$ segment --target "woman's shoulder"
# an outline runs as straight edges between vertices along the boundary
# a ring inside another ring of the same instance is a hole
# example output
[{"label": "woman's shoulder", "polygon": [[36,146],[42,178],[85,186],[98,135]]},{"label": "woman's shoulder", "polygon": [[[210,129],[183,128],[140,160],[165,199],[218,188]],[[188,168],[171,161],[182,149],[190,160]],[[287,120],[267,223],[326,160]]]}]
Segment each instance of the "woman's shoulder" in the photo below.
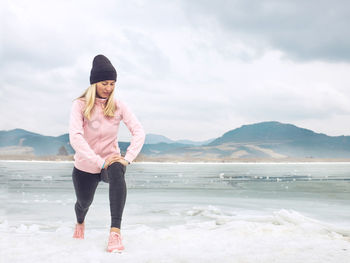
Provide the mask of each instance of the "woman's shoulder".
[{"label": "woman's shoulder", "polygon": [[77,98],[73,100],[73,103],[82,105],[85,104],[85,98]]},{"label": "woman's shoulder", "polygon": [[85,99],[83,98],[77,98],[73,100],[72,105],[73,109],[77,110],[81,110],[80,111],[84,108],[85,104]]},{"label": "woman's shoulder", "polygon": [[117,108],[121,108],[122,109],[126,107],[126,103],[122,100],[118,98],[116,98],[114,99],[115,103],[115,104]]}]

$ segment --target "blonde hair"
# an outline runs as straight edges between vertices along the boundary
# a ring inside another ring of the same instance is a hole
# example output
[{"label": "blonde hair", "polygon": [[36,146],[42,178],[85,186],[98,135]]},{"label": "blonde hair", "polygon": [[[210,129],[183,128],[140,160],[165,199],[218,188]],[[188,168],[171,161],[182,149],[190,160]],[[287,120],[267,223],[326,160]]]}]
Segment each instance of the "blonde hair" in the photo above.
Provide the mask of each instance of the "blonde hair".
[{"label": "blonde hair", "polygon": [[[96,84],[98,83],[94,83],[87,88],[82,95],[75,99],[81,99],[85,100],[85,106],[83,112],[85,117],[86,117],[89,121],[91,117],[91,113],[94,107],[96,96]],[[108,99],[103,111],[105,116],[109,117],[113,117],[116,110],[116,106],[114,102],[114,88]]]}]

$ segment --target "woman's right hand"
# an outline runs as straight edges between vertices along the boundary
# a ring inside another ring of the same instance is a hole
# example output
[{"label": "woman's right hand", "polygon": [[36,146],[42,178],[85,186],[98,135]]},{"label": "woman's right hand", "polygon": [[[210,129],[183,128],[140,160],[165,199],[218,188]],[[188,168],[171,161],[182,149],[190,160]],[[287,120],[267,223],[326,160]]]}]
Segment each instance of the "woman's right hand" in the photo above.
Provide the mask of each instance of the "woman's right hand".
[{"label": "woman's right hand", "polygon": [[109,157],[108,157],[105,162],[104,168],[107,169],[109,165],[110,165],[115,162],[120,161],[118,160],[123,159],[123,157],[119,155],[113,155]]}]

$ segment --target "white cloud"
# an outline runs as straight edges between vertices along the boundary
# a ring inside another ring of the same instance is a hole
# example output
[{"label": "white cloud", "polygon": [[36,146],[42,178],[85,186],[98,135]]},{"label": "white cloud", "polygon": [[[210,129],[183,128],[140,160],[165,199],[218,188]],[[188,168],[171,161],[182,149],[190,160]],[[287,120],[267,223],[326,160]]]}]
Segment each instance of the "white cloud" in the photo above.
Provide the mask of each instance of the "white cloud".
[{"label": "white cloud", "polygon": [[[222,13],[222,9],[213,9],[213,15],[208,15],[208,5],[196,9],[180,1],[72,1],[38,1],[7,1],[3,11],[5,20],[0,63],[1,74],[0,107],[2,114],[0,129],[22,128],[47,135],[59,135],[67,132],[68,119],[72,100],[87,88],[93,56],[101,53],[110,58],[118,73],[117,96],[129,104],[146,129],[146,133],[159,133],[174,139],[188,139],[203,140],[219,136],[228,131],[244,124],[270,120],[288,122],[331,135],[350,134],[346,125],[350,120],[349,63],[329,62],[329,54],[317,56],[318,60],[296,60],[292,48],[282,48],[274,42],[285,41],[284,28],[293,28],[293,24],[280,24],[271,29],[267,23],[260,30],[256,20],[228,10],[224,12],[228,20],[221,21],[215,16]],[[276,22],[285,9],[274,5],[270,22]],[[303,39],[302,33],[297,41],[309,47],[317,36]],[[252,23],[237,29],[237,24],[231,24],[233,19]],[[271,37],[262,37],[266,29],[278,31]],[[120,134],[120,140],[130,136],[124,126]],[[300,12],[302,22],[306,17],[311,12]],[[297,37],[297,30],[291,35]],[[299,7],[292,12],[299,12]]]},{"label": "white cloud", "polygon": [[189,19],[197,26],[207,26],[207,21],[214,21],[222,28],[233,36],[241,38],[246,43],[257,48],[269,49],[271,48],[281,50],[290,58],[297,60],[315,60],[344,61],[348,62],[350,59],[350,35],[347,29],[350,21],[350,3],[345,0],[341,0],[333,2],[325,0],[294,1],[286,0],[281,0],[277,1],[273,0],[248,0],[244,1],[240,0],[220,0],[216,1],[183,1],[183,6]]}]

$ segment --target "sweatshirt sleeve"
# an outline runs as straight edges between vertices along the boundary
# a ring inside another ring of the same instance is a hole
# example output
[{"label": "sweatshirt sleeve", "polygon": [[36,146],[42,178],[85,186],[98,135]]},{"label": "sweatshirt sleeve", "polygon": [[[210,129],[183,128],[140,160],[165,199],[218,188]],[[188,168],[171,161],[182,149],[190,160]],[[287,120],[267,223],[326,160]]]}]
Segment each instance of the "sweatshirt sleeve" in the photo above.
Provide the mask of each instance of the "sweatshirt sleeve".
[{"label": "sweatshirt sleeve", "polygon": [[96,164],[96,166],[102,169],[103,163],[104,165],[105,160],[94,152],[91,148],[87,142],[84,137],[83,120],[83,116],[82,107],[78,100],[74,100],[71,110],[69,126],[69,137],[70,143],[74,150],[78,152],[88,160]]},{"label": "sweatshirt sleeve", "polygon": [[123,121],[131,133],[132,135],[131,141],[129,146],[127,149],[124,159],[125,159],[131,163],[137,156],[141,150],[143,146],[145,139],[145,133],[143,128],[140,122],[139,121],[127,105],[123,102],[119,101],[119,104],[121,108],[122,116]]}]

